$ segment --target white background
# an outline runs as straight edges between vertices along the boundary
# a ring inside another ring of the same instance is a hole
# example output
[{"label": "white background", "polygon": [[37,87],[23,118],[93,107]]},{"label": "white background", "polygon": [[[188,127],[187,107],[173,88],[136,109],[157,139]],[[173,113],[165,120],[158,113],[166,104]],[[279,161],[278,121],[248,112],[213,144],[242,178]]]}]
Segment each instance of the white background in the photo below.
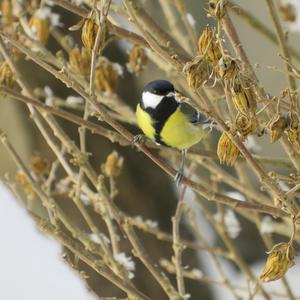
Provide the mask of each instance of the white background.
[{"label": "white background", "polygon": [[82,300],[86,300],[95,299],[94,295],[88,292],[84,283],[76,272],[71,269],[62,259],[60,247],[55,241],[39,233],[34,224],[32,219],[20,205],[11,193],[0,183],[0,235],[1,239],[0,248],[0,299],[11,300],[59,300],[63,299]]}]

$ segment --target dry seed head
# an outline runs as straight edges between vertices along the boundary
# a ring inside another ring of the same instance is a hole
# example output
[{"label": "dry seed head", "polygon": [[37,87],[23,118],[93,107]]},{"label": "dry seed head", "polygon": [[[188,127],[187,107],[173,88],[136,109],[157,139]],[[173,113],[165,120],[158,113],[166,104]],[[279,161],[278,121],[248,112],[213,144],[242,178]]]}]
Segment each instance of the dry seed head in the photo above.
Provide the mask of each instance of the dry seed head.
[{"label": "dry seed head", "polygon": [[260,276],[260,280],[264,282],[268,282],[280,279],[284,276],[288,269],[294,265],[294,250],[292,244],[288,243],[279,243],[274,246],[269,252],[267,252],[268,256],[266,264]]},{"label": "dry seed head", "polygon": [[296,12],[296,10],[294,6],[290,3],[279,3],[278,7],[279,9],[280,14],[283,20],[287,22],[295,22],[297,17]]},{"label": "dry seed head", "polygon": [[29,25],[34,34],[36,40],[38,40],[41,44],[45,45],[47,43],[49,35],[49,29],[50,23],[48,18],[42,19],[37,16],[33,15],[30,20],[29,23]]},{"label": "dry seed head", "polygon": [[239,154],[239,150],[226,133],[223,133],[219,139],[217,147],[217,154],[221,164],[225,164],[229,166],[232,166],[235,162]]},{"label": "dry seed head", "polygon": [[81,37],[83,44],[86,48],[88,51],[92,51],[92,50],[94,46],[98,30],[99,27],[95,20],[95,17],[94,19],[93,16],[90,18],[85,20],[84,24],[83,24]]},{"label": "dry seed head", "polygon": [[145,50],[138,45],[134,45],[131,49],[129,53],[129,60],[127,64],[127,68],[129,72],[136,74],[140,73],[144,68],[148,61],[148,57],[146,54]]},{"label": "dry seed head", "polygon": [[294,112],[289,112],[288,116],[287,117],[288,127],[287,132],[288,138],[292,145],[299,151],[300,151],[300,122],[298,113]]},{"label": "dry seed head", "polygon": [[217,39],[214,30],[208,27],[206,27],[202,33],[198,41],[198,50],[200,55],[206,58],[207,62],[213,65],[214,66],[218,64],[218,62],[222,56],[221,50]]},{"label": "dry seed head", "polygon": [[26,175],[22,171],[18,170],[16,173],[15,178],[21,185],[27,184],[28,183],[28,179]]},{"label": "dry seed head", "polygon": [[295,217],[295,224],[300,224],[300,213],[298,213]]},{"label": "dry seed head", "polygon": [[297,150],[298,151],[300,151],[300,126],[296,129],[287,129],[287,132],[288,138],[291,143]]},{"label": "dry seed head", "polygon": [[208,4],[209,12],[209,16],[215,17],[219,19],[220,19],[224,16],[225,12],[225,8],[226,2],[225,0],[209,0]]},{"label": "dry seed head", "polygon": [[110,95],[114,94],[117,88],[119,75],[113,64],[105,58],[101,57],[99,61],[99,67],[98,65],[95,71],[95,85],[96,87],[99,91],[108,93]]},{"label": "dry seed head", "polygon": [[193,90],[193,91],[197,91],[201,86],[208,78],[209,77],[208,66],[205,60],[202,56],[196,56],[193,60],[189,62],[184,66],[183,71],[187,77],[187,81],[189,85]]},{"label": "dry seed head", "polygon": [[15,84],[15,76],[10,67],[8,63],[6,62],[2,62],[0,66],[0,83],[9,88],[13,88]]},{"label": "dry seed head", "polygon": [[251,90],[251,87],[249,87],[243,88],[241,84],[239,83],[235,83],[234,86],[231,91],[232,93],[232,99],[235,106],[238,111],[242,114],[252,117],[254,116],[256,111],[257,105],[254,95]]},{"label": "dry seed head", "polygon": [[10,25],[13,21],[14,18],[12,10],[11,0],[3,0],[1,4],[2,19],[2,23],[5,25]]},{"label": "dry seed head", "polygon": [[280,114],[278,114],[276,118],[273,121],[270,126],[271,134],[271,143],[273,143],[277,141],[282,135],[284,131],[287,127],[287,119],[283,116]]},{"label": "dry seed head", "polygon": [[288,113],[287,120],[289,128],[293,130],[297,130],[299,128],[300,124],[299,114],[296,112],[291,111]]},{"label": "dry seed head", "polygon": [[256,118],[252,118],[245,115],[238,114],[235,121],[236,127],[239,133],[245,138],[250,134],[255,132],[256,126]]},{"label": "dry seed head", "polygon": [[122,170],[123,165],[124,161],[123,157],[119,156],[119,154],[115,151],[114,151],[110,154],[109,154],[103,167],[103,171],[107,177],[115,177],[119,176]]},{"label": "dry seed head", "polygon": [[50,165],[48,160],[39,155],[34,155],[31,159],[30,164],[30,168],[36,176],[43,176],[48,174]]},{"label": "dry seed head", "polygon": [[229,56],[225,55],[227,56],[220,57],[222,58],[218,61],[218,63],[216,67],[216,71],[219,77],[224,80],[228,80],[236,78],[239,73],[239,68],[235,60]]},{"label": "dry seed head", "polygon": [[89,76],[90,70],[91,59],[90,54],[87,49],[83,47],[81,50],[77,47],[71,50],[69,54],[69,61],[70,65],[74,70],[77,74],[78,73],[83,76]]},{"label": "dry seed head", "polygon": [[31,200],[35,198],[36,194],[32,186],[29,181],[27,176],[23,172],[19,170],[18,172],[17,170],[15,177],[16,179],[20,184],[24,192],[28,198],[29,199]]}]

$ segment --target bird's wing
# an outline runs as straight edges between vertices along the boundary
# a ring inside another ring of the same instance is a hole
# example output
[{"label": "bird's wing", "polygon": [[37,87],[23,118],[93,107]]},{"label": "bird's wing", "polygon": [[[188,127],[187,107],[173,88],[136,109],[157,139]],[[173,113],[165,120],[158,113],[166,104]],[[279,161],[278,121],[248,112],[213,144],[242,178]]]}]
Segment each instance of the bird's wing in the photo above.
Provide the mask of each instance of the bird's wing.
[{"label": "bird's wing", "polygon": [[208,117],[203,114],[199,112],[197,112],[189,116],[190,122],[194,124],[209,124],[213,121],[208,118]]},{"label": "bird's wing", "polygon": [[180,107],[180,110],[187,116],[191,123],[196,124],[208,124],[212,122],[209,118],[200,112],[197,111],[187,103],[182,103]]}]

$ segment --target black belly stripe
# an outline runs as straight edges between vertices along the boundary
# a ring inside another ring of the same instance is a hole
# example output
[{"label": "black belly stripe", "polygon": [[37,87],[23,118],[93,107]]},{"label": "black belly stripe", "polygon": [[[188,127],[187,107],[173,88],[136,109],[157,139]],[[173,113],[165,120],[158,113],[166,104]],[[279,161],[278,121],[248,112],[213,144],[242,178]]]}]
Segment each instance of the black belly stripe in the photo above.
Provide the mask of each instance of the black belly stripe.
[{"label": "black belly stripe", "polygon": [[150,107],[145,108],[141,102],[141,108],[149,114],[154,122],[153,126],[155,129],[155,141],[160,144],[167,146],[167,144],[161,139],[160,134],[164,125],[170,116],[175,112],[179,105],[179,104],[175,99],[174,97],[164,97],[156,108],[154,109]]}]

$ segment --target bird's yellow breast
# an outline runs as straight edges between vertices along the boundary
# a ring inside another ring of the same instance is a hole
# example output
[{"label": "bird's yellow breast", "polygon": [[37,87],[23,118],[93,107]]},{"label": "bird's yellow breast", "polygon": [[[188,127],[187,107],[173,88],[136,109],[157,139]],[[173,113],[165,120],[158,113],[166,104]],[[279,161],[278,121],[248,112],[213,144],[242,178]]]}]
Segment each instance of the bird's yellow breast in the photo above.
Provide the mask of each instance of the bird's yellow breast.
[{"label": "bird's yellow breast", "polygon": [[[181,112],[180,107],[178,107],[174,113],[168,118],[162,127],[161,131],[158,134],[161,141],[167,145],[181,150],[189,148],[200,141],[203,137],[206,134],[201,125],[192,124],[188,118],[185,114]],[[147,137],[155,141],[156,130],[155,132],[154,122],[151,118],[149,114],[142,109],[138,103],[136,113],[138,125]]]},{"label": "bird's yellow breast", "polygon": [[154,140],[155,133],[155,129],[153,126],[153,124],[150,116],[148,113],[141,109],[140,104],[138,104],[137,107],[136,111],[137,121],[139,126],[146,136],[151,139]]},{"label": "bird's yellow breast", "polygon": [[160,133],[160,136],[163,142],[170,146],[181,150],[189,148],[200,141],[203,137],[205,133],[201,125],[192,124],[188,118],[185,114],[181,112],[180,107],[178,107],[176,111],[171,115],[165,123]]}]

